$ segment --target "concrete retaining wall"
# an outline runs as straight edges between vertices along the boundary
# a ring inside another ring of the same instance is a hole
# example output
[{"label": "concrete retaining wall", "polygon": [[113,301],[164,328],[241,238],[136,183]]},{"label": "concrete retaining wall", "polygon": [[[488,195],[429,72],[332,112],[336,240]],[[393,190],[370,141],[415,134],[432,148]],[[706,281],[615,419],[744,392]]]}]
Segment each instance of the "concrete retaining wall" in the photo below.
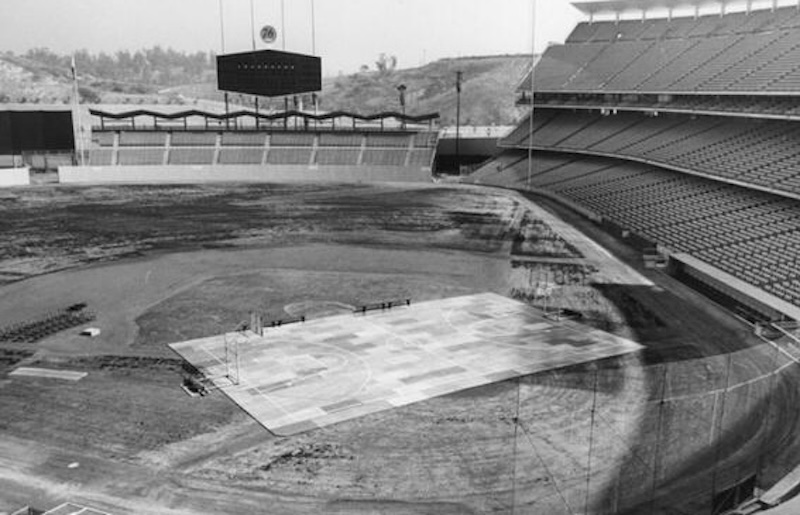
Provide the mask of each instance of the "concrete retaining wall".
[{"label": "concrete retaining wall", "polygon": [[169,166],[119,166],[89,167],[65,166],[59,167],[59,182],[64,183],[179,183],[228,182],[432,182],[430,171],[419,168],[400,167],[330,166],[310,167],[306,165],[235,165],[215,166],[171,165]]},{"label": "concrete retaining wall", "polygon": [[26,168],[18,168],[0,169],[0,187],[21,186],[30,185],[30,175],[29,168],[25,167]]}]

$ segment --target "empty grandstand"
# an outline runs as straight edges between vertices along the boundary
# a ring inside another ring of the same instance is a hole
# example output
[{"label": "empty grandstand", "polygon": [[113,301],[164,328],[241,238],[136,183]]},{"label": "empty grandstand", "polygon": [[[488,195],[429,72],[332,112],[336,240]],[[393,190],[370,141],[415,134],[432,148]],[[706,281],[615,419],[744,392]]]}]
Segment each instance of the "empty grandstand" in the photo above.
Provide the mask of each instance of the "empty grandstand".
[{"label": "empty grandstand", "polygon": [[166,167],[161,175],[167,180],[171,177],[190,178],[180,166],[202,167],[204,174],[196,173],[197,180],[226,180],[234,167],[238,169],[237,181],[247,177],[246,169],[254,180],[285,179],[295,171],[299,180],[317,179],[353,181],[375,179],[405,181],[429,181],[438,139],[438,130],[433,123],[439,115],[412,117],[390,112],[363,118],[349,113],[336,113],[317,116],[296,112],[269,115],[240,112],[223,115],[193,111],[169,114],[146,111],[115,113],[93,110],[94,124],[87,165],[92,168],[64,166],[62,170],[61,182],[97,182],[115,178],[128,182],[153,179],[154,167]]},{"label": "empty grandstand", "polygon": [[[737,12],[723,4],[716,13],[700,15],[700,2],[690,15],[674,16],[673,3],[615,1],[575,3],[590,17],[575,28],[564,44],[549,47],[534,70],[521,82],[519,104],[532,105],[531,114],[500,142],[502,153],[471,176],[475,182],[537,191],[556,199],[605,224],[646,247],[656,247],[669,256],[675,273],[752,319],[800,319],[800,153],[800,90],[800,11],[797,6],[757,9],[749,2]],[[611,19],[597,20],[600,11],[612,13]],[[637,19],[622,19],[635,8]]]}]

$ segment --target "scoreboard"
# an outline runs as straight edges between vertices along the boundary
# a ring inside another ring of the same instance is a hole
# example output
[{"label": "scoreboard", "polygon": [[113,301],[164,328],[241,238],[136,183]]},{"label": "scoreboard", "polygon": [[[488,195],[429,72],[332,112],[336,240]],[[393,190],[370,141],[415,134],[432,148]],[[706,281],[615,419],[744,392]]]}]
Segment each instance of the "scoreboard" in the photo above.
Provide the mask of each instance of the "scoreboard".
[{"label": "scoreboard", "polygon": [[66,110],[24,110],[0,111],[0,155],[18,155],[23,152],[34,151],[74,151],[75,145],[72,111]]},{"label": "scoreboard", "polygon": [[321,82],[321,59],[315,56],[272,50],[257,51],[229,54],[217,56],[217,68],[218,90],[270,97],[320,91],[322,87]]}]

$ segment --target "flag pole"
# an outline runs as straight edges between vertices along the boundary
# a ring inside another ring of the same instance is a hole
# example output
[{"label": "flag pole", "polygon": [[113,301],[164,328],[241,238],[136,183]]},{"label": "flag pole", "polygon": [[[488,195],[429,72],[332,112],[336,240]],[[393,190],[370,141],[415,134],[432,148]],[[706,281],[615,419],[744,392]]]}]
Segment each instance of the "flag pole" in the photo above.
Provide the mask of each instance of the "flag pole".
[{"label": "flag pole", "polygon": [[74,53],[71,57],[71,71],[73,86],[73,110],[75,114],[77,127],[76,142],[76,149],[78,153],[78,164],[81,166],[85,166],[83,131],[82,118],[80,110],[80,104],[78,83]]}]

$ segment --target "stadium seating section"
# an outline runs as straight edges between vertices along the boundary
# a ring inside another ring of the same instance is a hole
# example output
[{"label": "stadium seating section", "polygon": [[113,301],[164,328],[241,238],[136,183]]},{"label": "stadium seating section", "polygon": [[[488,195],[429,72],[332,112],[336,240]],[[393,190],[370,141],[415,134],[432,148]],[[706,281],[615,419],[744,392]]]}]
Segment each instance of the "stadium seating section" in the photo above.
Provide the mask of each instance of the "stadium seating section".
[{"label": "stadium seating section", "polygon": [[541,110],[535,111],[532,134],[529,119],[525,120],[500,143],[511,147],[526,147],[531,143],[537,149],[572,151],[637,159],[716,177],[722,180],[736,181],[800,196],[800,125],[796,122],[754,118],[741,118],[721,116],[698,116],[672,115],[652,116],[632,111],[603,116],[599,111]]},{"label": "stadium seating section", "polygon": [[597,108],[607,108],[619,110],[644,110],[664,112],[686,112],[699,114],[718,113],[735,113],[753,115],[770,115],[789,119],[800,117],[800,97],[792,96],[762,96],[670,95],[668,99],[659,100],[657,95],[628,95],[622,97],[599,94],[566,95],[558,94],[537,94],[536,105],[540,107]]},{"label": "stadium seating section", "polygon": [[173,146],[215,146],[217,137],[216,133],[210,132],[192,132],[176,131],[172,133],[171,144]]},{"label": "stadium seating section", "polygon": [[470,176],[474,182],[550,193],[582,211],[587,209],[615,227],[675,253],[686,253],[798,307],[800,303],[800,94],[800,6],[771,10],[666,19],[581,22],[562,45],[549,46],[533,73],[520,85],[523,103],[530,103],[530,84],[534,79],[535,107],[499,144],[505,150]]},{"label": "stadium seating section", "polygon": [[172,148],[169,153],[168,164],[184,165],[210,165],[214,163],[214,148]]},{"label": "stadium seating section", "polygon": [[368,149],[364,151],[363,158],[363,165],[384,166],[388,165],[395,166],[404,166],[407,158],[408,152],[404,150],[390,149],[384,150]]},{"label": "stadium seating section", "polygon": [[351,148],[337,149],[320,148],[316,153],[316,163],[320,165],[345,165],[356,166],[359,160],[360,150]]},{"label": "stadium seating section", "polygon": [[509,152],[478,171],[471,177],[480,183],[520,188],[532,187],[547,190],[592,210],[618,225],[656,243],[667,246],[674,252],[686,252],[749,283],[796,305],[800,305],[800,204],[794,200],[642,164],[607,158],[544,153],[537,152],[529,170],[526,152]]},{"label": "stadium seating section", "polygon": [[256,148],[221,148],[219,156],[219,164],[240,164],[244,165],[253,164],[251,165],[261,164],[264,156],[264,149]]},{"label": "stadium seating section", "polygon": [[267,160],[267,164],[310,165],[312,154],[312,148],[281,148],[273,147],[268,151]]},{"label": "stadium seating section", "polygon": [[535,91],[648,92],[741,92],[794,92],[800,85],[800,11],[795,6],[778,9],[753,11],[749,14],[737,13],[663,19],[585,22],[578,25],[563,45],[553,45],[548,48],[536,69]]},{"label": "stadium seating section", "polygon": [[114,164],[113,159],[114,154],[113,149],[103,148],[99,148],[95,149],[92,149],[89,154],[89,166],[109,166]]},{"label": "stadium seating section", "polygon": [[407,148],[410,143],[408,134],[367,134],[366,141],[366,145],[369,147],[392,147]]},{"label": "stadium seating section", "polygon": [[222,146],[257,146],[264,147],[266,135],[262,133],[249,133],[227,132],[228,131],[222,133]]},{"label": "stadium seating section", "polygon": [[120,148],[118,152],[118,159],[117,164],[122,165],[161,165],[165,163],[165,150],[162,146],[161,148]]},{"label": "stadium seating section", "polygon": [[157,147],[166,145],[167,137],[167,132],[133,131],[121,131],[119,134],[119,146],[132,146],[136,147],[141,146]]},{"label": "stadium seating section", "polygon": [[126,130],[96,130],[92,136],[92,147],[89,151],[89,164],[93,166],[138,165],[254,165],[361,166],[432,167],[435,148],[438,136],[438,132],[309,131],[294,131],[178,130],[131,130],[129,126]]}]

